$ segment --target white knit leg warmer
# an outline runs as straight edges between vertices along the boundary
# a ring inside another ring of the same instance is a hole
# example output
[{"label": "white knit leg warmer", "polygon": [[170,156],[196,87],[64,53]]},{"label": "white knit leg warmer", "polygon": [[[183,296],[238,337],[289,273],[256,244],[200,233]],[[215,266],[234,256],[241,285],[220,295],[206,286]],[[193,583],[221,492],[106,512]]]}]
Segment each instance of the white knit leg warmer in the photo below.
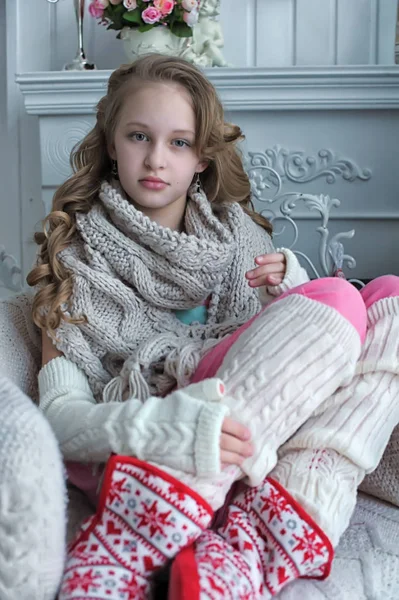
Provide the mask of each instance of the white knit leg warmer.
[{"label": "white knit leg warmer", "polygon": [[347,527],[355,506],[357,488],[363,477],[377,467],[394,427],[399,423],[399,297],[392,297],[377,301],[368,310],[368,333],[355,375],[350,384],[337,391],[301,428],[280,450],[278,463],[271,476],[280,482],[317,522],[335,545]]},{"label": "white knit leg warmer", "polygon": [[0,375],[0,600],[54,600],[61,579],[64,561],[65,531],[66,526],[64,481],[62,459],[54,436],[48,423],[30,399],[10,381]]},{"label": "white knit leg warmer", "polygon": [[[216,375],[224,381],[226,386],[226,402],[231,410],[231,417],[250,427],[255,451],[254,456],[244,462],[243,469],[251,485],[259,485],[277,463],[277,450],[339,386],[350,383],[361,348],[360,337],[354,326],[337,311],[328,306],[295,293],[275,303],[262,312],[258,317],[242,334],[226,355],[222,364]],[[230,465],[213,481],[174,472],[172,473],[198,492],[216,509],[223,504],[225,497],[233,482],[243,476],[241,469]],[[359,307],[365,309],[359,296]]]}]

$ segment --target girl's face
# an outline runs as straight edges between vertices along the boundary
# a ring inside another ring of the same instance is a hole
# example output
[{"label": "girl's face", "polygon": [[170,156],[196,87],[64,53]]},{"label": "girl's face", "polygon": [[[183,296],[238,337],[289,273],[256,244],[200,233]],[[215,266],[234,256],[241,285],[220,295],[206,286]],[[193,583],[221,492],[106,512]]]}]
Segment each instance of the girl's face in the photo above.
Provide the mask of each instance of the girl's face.
[{"label": "girl's face", "polygon": [[120,183],[136,208],[161,225],[176,229],[180,227],[183,217],[186,203],[187,191],[196,172],[202,172],[207,166],[206,162],[201,161],[195,150],[195,117],[189,94],[183,87],[177,84],[151,83],[140,84],[125,100],[115,132],[114,141],[109,150],[112,159],[117,160]]}]

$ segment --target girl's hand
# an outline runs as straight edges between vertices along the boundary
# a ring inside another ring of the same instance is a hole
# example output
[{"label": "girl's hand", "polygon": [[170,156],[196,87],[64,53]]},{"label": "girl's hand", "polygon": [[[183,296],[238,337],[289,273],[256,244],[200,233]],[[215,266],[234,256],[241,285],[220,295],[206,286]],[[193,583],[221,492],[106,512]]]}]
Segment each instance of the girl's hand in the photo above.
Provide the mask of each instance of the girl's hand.
[{"label": "girl's hand", "polygon": [[241,466],[244,460],[253,455],[253,448],[249,441],[251,436],[251,432],[246,427],[230,418],[226,417],[223,422],[220,443],[220,448],[221,452],[220,456],[222,465],[234,464],[240,466]]},{"label": "girl's hand", "polygon": [[269,286],[276,286],[281,284],[284,278],[286,270],[286,256],[282,253],[273,253],[261,255],[255,258],[255,262],[258,266],[246,273],[246,277],[249,281],[249,285],[252,287]]}]

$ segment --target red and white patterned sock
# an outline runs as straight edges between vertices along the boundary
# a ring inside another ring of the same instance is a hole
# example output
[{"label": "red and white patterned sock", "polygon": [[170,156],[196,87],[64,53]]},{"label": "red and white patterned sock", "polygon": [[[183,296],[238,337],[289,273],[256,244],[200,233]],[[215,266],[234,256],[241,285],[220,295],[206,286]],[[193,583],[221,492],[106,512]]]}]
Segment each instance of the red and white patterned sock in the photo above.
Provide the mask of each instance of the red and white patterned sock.
[{"label": "red and white patterned sock", "polygon": [[154,466],[130,457],[113,456],[108,461],[97,511],[84,525],[81,532],[70,548],[61,586],[59,600],[104,600],[117,597],[126,600],[147,598],[150,591],[150,580],[155,571],[163,566],[182,549],[193,542],[209,524],[213,513],[211,507],[197,494],[183,484]]},{"label": "red and white patterned sock", "polygon": [[229,507],[226,522],[217,532],[205,531],[193,545],[180,553],[173,563],[169,596],[170,600],[217,600],[224,598],[234,600],[254,600],[260,598],[269,599],[276,595],[288,583],[298,578],[309,577],[322,579],[328,576],[333,556],[333,549],[329,540],[319,527],[290,495],[276,482],[267,478],[262,485],[242,491]]}]

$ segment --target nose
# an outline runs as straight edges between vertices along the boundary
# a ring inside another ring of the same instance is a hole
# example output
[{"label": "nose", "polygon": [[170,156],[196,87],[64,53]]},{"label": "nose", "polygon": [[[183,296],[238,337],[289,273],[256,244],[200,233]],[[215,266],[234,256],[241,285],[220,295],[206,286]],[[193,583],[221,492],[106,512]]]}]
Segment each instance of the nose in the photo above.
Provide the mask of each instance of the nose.
[{"label": "nose", "polygon": [[154,171],[165,168],[166,166],[166,150],[161,143],[152,143],[148,145],[148,149],[147,154],[145,160],[145,165],[150,169]]}]

